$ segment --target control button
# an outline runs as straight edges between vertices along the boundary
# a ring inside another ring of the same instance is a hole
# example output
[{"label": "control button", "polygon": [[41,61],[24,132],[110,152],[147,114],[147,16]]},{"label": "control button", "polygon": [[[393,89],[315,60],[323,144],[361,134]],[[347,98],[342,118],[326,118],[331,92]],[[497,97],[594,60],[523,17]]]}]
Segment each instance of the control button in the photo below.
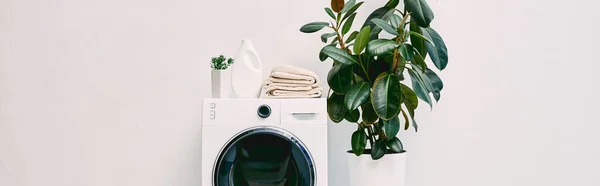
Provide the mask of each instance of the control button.
[{"label": "control button", "polygon": [[216,104],[214,103],[210,103],[210,107],[211,109],[215,109],[216,108]]},{"label": "control button", "polygon": [[215,118],[215,111],[213,110],[212,109],[209,113],[210,116],[208,117],[212,120],[216,119]]},{"label": "control button", "polygon": [[271,112],[271,110],[270,106],[266,105],[263,105],[259,106],[259,107],[257,111],[258,115],[258,116],[262,118],[266,118],[270,116]]}]

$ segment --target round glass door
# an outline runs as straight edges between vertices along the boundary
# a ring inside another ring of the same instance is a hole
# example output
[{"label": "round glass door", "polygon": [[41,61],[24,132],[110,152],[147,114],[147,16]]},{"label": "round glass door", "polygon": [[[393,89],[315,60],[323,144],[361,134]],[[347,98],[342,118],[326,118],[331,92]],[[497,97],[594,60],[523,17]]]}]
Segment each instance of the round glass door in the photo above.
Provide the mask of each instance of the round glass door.
[{"label": "round glass door", "polygon": [[213,172],[213,183],[217,186],[313,186],[315,182],[314,176],[315,172],[312,159],[306,147],[294,136],[285,130],[273,127],[258,127],[249,129],[238,134],[231,139],[221,151],[217,159]]}]

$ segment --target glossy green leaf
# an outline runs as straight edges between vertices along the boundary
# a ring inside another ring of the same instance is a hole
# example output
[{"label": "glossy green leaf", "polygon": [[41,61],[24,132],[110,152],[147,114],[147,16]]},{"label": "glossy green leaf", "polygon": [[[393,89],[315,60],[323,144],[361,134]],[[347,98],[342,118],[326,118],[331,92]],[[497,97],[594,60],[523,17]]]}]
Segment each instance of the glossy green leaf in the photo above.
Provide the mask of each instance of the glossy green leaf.
[{"label": "glossy green leaf", "polygon": [[415,119],[413,118],[415,118],[415,114],[414,110],[409,110],[409,113],[412,119],[412,125],[415,130],[415,132],[418,132],[418,125]]},{"label": "glossy green leaf", "polygon": [[351,33],[346,40],[345,43],[349,43],[353,41],[357,36],[359,32],[357,31],[355,31]]},{"label": "glossy green leaf", "polygon": [[354,6],[356,2],[354,1],[356,0],[349,0],[344,6],[342,10],[340,11],[343,13],[345,13]]},{"label": "glossy green leaf", "polygon": [[325,47],[330,46],[336,47],[335,46],[337,45],[335,44],[328,44],[330,45],[326,45],[324,48],[323,47],[319,53],[319,58],[321,62],[322,60],[322,62],[326,60],[328,57],[325,53],[322,52],[325,50]]},{"label": "glossy green leaf", "polygon": [[443,88],[443,83],[441,79],[436,73],[429,69],[426,69],[424,74],[428,79],[431,84],[432,88],[431,93],[432,91],[433,96],[437,103],[438,100],[439,102],[440,97],[440,93]]},{"label": "glossy green leaf", "polygon": [[335,64],[330,70],[328,74],[328,84],[333,91],[339,94],[343,94],[347,92],[351,85],[352,81],[353,70],[351,66],[340,64]]},{"label": "glossy green leaf", "polygon": [[401,141],[396,137],[394,137],[386,142],[386,146],[393,152],[398,153],[404,152],[403,147],[403,145]]},{"label": "glossy green leaf", "polygon": [[344,6],[344,2],[345,4],[344,0],[331,0],[331,6],[332,10],[336,12],[340,12],[343,8]]},{"label": "glossy green leaf", "polygon": [[418,98],[416,94],[411,88],[406,85],[401,83],[401,89],[403,98],[403,102],[408,109],[412,109],[413,110],[417,108],[418,106]]},{"label": "glossy green leaf", "polygon": [[[427,67],[427,66],[424,59],[419,53],[418,51],[415,51],[415,54],[413,56],[412,63],[420,67],[420,69],[426,69]],[[422,70],[421,71],[422,73]]]},{"label": "glossy green leaf", "polygon": [[412,60],[413,57],[415,52],[414,53],[414,49],[411,44],[404,43],[398,47],[398,51],[404,59],[408,61]]},{"label": "glossy green leaf", "polygon": [[383,120],[383,125],[384,131],[388,139],[396,136],[400,129],[400,121],[398,117],[399,116],[396,116],[389,120]]},{"label": "glossy green leaf", "polygon": [[399,0],[391,0],[389,1],[387,2],[389,3],[386,3],[385,7],[392,8],[398,7],[396,6],[399,4]]},{"label": "glossy green leaf", "polygon": [[357,63],[356,59],[345,51],[336,47],[332,46],[325,46],[321,52],[323,53],[334,60],[346,65],[351,65]]},{"label": "glossy green leaf", "polygon": [[411,31],[409,33],[411,36],[415,36],[423,40],[424,41],[426,42],[424,43],[430,43],[431,45],[432,41],[431,40],[420,33],[412,31]]},{"label": "glossy green leaf", "polygon": [[321,35],[321,39],[323,43],[327,43],[327,39],[337,35],[337,33],[326,33]]},{"label": "glossy green leaf", "polygon": [[313,33],[318,31],[322,29],[327,26],[329,26],[329,23],[325,22],[313,22],[305,25],[300,28],[300,31],[304,33]]},{"label": "glossy green leaf", "polygon": [[353,22],[356,15],[356,13],[353,13],[344,24],[342,28],[342,34],[344,34],[344,35],[351,29],[352,25]]},{"label": "glossy green leaf", "polygon": [[358,156],[362,155],[365,149],[367,142],[367,136],[363,129],[359,129],[352,134],[351,141],[352,150],[355,155]]},{"label": "glossy green leaf", "polygon": [[378,40],[373,40],[368,43],[367,48],[367,53],[373,56],[378,56],[383,54],[390,53],[396,49],[399,45],[394,41],[387,39],[376,39]]},{"label": "glossy green leaf", "polygon": [[377,160],[384,156],[386,152],[386,146],[384,142],[380,140],[377,140],[373,146],[373,148],[371,152],[371,156],[373,160]]},{"label": "glossy green leaf", "polygon": [[345,98],[345,104],[349,110],[354,110],[358,108],[361,105],[365,103],[369,100],[370,92],[370,84],[367,82],[361,82],[363,83],[358,83],[352,86],[347,92]]},{"label": "glossy green leaf", "polygon": [[381,7],[372,12],[367,18],[365,22],[362,27],[370,26],[372,29],[370,35],[370,39],[372,40],[377,39],[379,34],[382,30],[381,28],[376,26],[371,20],[375,18],[377,18],[381,19],[385,21],[388,21],[390,17],[394,12],[394,8],[385,7]]},{"label": "glossy green leaf", "polygon": [[391,15],[390,19],[390,23],[392,27],[396,29],[399,28],[402,20],[402,19],[403,18],[398,15],[394,14],[392,15]]},{"label": "glossy green leaf", "polygon": [[328,114],[330,118],[333,122],[337,123],[341,122],[344,118],[346,114],[347,110],[343,103],[344,97],[343,95],[336,94],[332,94],[327,100],[327,108]]},{"label": "glossy green leaf", "polygon": [[356,123],[360,118],[360,113],[358,109],[357,109],[350,111],[346,112],[346,114],[344,118],[348,121],[354,123]]},{"label": "glossy green leaf", "polygon": [[336,17],[333,12],[329,7],[326,7],[325,10],[328,15],[333,19],[334,19],[335,21]]},{"label": "glossy green leaf", "polygon": [[[413,47],[421,54],[422,58],[425,58],[427,54],[427,49],[425,44],[425,40],[421,39],[422,38],[415,36],[417,35],[410,35],[410,40]],[[414,21],[410,23],[410,31],[413,32],[420,34],[422,34],[422,31],[420,27]]]},{"label": "glossy green leaf", "polygon": [[360,54],[366,47],[369,41],[370,31],[371,33],[371,27],[369,26],[362,28],[357,37],[356,36],[356,41],[355,41],[353,50],[355,54]]},{"label": "glossy green leaf", "polygon": [[404,3],[407,10],[412,13],[411,15],[419,26],[422,27],[429,27],[430,23],[434,19],[434,15],[432,11],[426,1],[427,0],[404,0]]},{"label": "glossy green leaf", "polygon": [[422,32],[425,37],[429,39],[433,42],[433,44],[429,43],[425,43],[428,51],[430,55],[430,57],[437,69],[442,70],[446,68],[448,61],[448,55],[446,46],[442,38],[441,37],[434,29],[430,28],[424,28],[423,27]]},{"label": "glossy green leaf", "polygon": [[365,2],[360,2],[351,7],[344,16],[342,20],[345,20],[346,19],[355,12],[356,12],[356,10]]},{"label": "glossy green leaf", "polygon": [[361,106],[362,110],[362,119],[366,124],[370,124],[375,123],[378,119],[379,118],[375,112],[371,102],[367,102]]},{"label": "glossy green leaf", "polygon": [[428,91],[418,74],[417,74],[419,70],[413,70],[411,69],[408,71],[410,76],[411,77],[412,87],[416,94],[418,98],[419,98],[429,104],[429,105],[432,109],[432,102]]},{"label": "glossy green leaf", "polygon": [[393,26],[389,24],[385,21],[381,19],[377,18],[374,18],[370,20],[376,25],[384,30],[390,34],[394,35],[394,36],[398,35],[398,33],[395,28],[391,27]]},{"label": "glossy green leaf", "polygon": [[399,114],[400,110],[401,98],[401,90],[399,80],[394,74],[382,73],[375,81],[372,92],[371,99],[372,104],[373,102],[373,107],[378,116],[383,119],[387,120],[391,119]]}]

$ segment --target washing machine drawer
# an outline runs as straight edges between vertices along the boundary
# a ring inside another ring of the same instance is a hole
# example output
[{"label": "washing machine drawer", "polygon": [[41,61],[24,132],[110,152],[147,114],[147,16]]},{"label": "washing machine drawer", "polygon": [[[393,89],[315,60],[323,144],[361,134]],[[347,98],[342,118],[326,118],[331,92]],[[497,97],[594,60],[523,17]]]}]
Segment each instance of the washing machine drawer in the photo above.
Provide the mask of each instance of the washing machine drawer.
[{"label": "washing machine drawer", "polygon": [[282,125],[293,125],[297,124],[304,125],[326,125],[327,123],[326,99],[322,98],[318,99],[306,99],[288,100],[281,102],[281,121]]}]

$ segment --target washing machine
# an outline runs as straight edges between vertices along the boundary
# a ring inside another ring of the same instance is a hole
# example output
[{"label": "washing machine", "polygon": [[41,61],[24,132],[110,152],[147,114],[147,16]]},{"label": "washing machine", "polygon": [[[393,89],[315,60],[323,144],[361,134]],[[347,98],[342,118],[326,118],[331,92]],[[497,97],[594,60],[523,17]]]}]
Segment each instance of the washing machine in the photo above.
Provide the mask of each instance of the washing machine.
[{"label": "washing machine", "polygon": [[315,99],[203,99],[202,134],[202,186],[327,186],[328,181],[327,154],[327,124],[326,99],[322,98]]}]

